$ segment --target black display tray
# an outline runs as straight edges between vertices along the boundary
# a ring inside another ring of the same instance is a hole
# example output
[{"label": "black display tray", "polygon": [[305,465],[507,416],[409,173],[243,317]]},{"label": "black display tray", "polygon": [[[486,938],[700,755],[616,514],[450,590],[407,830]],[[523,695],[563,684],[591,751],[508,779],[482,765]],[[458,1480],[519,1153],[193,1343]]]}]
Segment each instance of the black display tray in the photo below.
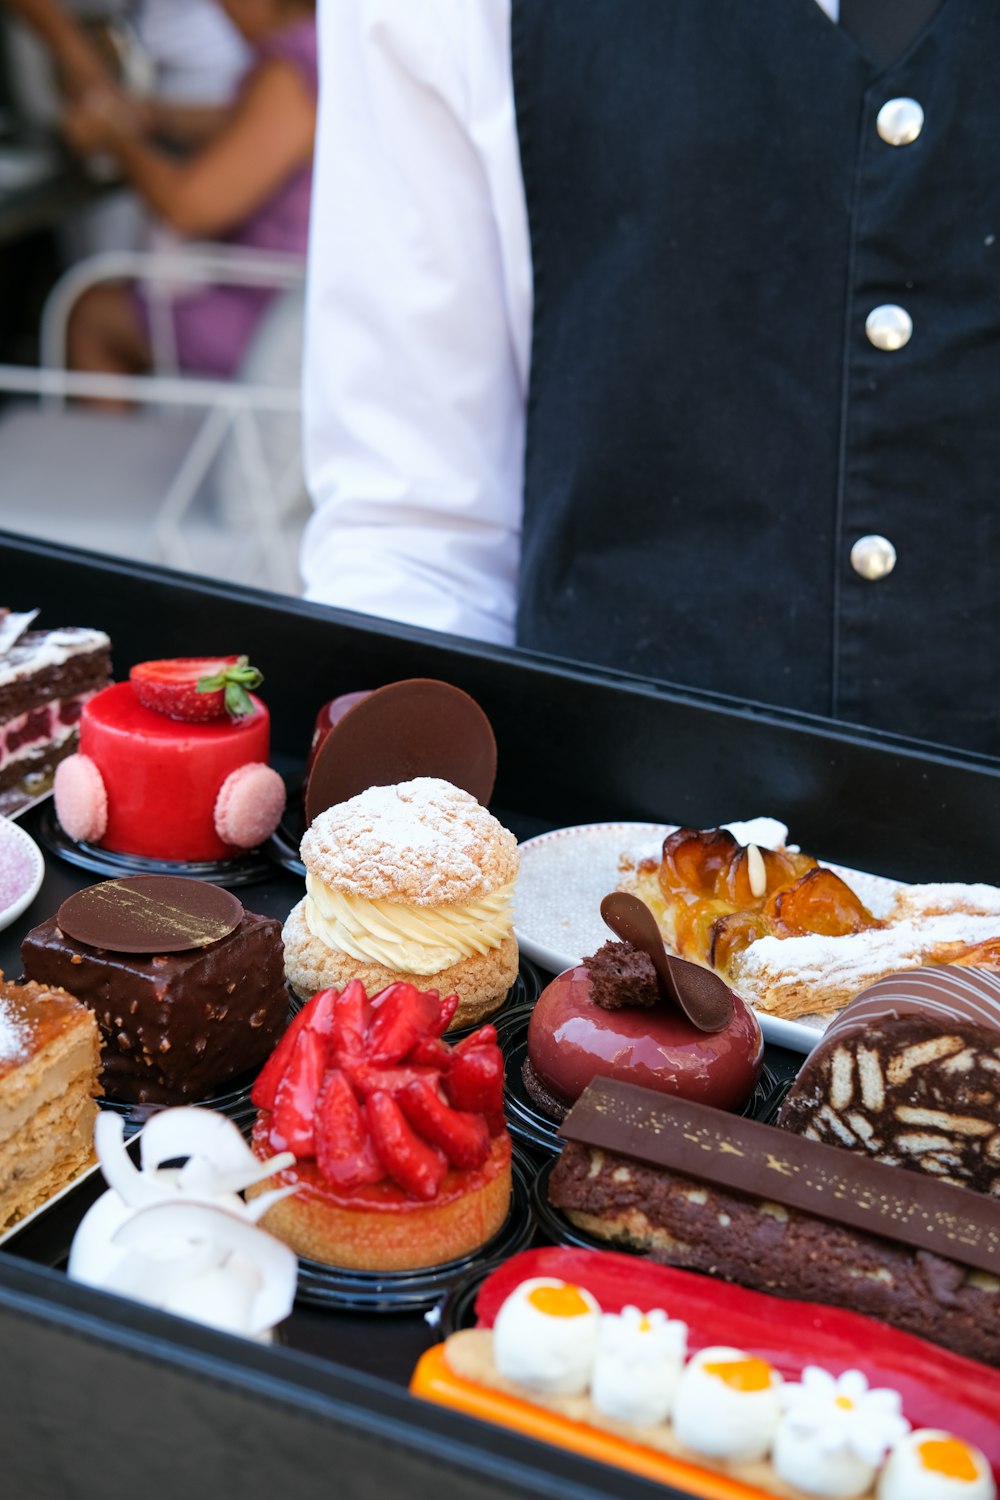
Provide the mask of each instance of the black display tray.
[{"label": "black display tray", "polygon": [[[500,762],[493,809],[522,839],[555,826],[617,820],[683,821],[703,826],[764,812],[785,820],[800,843],[835,861],[904,879],[995,879],[1000,829],[1000,764],[772,710],[674,690],[667,685],[434,635],[270,595],[0,534],[1,603],[18,610],[41,606],[43,625],[98,625],[111,635],[117,674],[143,658],[245,651],[264,670],[273,726],[273,761],[287,775],[301,774],[318,705],[340,693],[414,676],[436,676],[467,690],[486,710],[496,731]],[[438,1335],[421,1312],[376,1316],[331,1308],[296,1307],[295,1346],[257,1347],[74,1284],[30,1251],[30,1230],[0,1251],[0,1408],[3,1412],[2,1493],[21,1500],[176,1500],[269,1500],[286,1493],[301,1499],[406,1494],[409,1500],[506,1500],[521,1495],[667,1497],[680,1493],[410,1398],[405,1387],[418,1356]],[[0,935],[0,969],[18,975],[20,937],[90,877],[78,867],[50,856],[42,892],[17,924]],[[239,892],[253,909],[283,918],[301,894],[301,880],[278,864],[264,881]],[[799,1060],[769,1047],[767,1065],[784,1084]]]}]

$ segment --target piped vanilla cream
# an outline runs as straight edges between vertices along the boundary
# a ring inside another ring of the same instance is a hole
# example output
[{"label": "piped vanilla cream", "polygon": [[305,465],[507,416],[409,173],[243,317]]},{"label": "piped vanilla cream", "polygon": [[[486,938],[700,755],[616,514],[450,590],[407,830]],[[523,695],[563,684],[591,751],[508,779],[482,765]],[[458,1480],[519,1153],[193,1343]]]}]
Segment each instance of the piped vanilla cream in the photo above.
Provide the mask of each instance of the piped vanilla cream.
[{"label": "piped vanilla cream", "polygon": [[321,942],[360,961],[378,963],[391,970],[420,975],[433,974],[471,956],[499,948],[512,933],[514,883],[509,883],[470,904],[426,906],[394,902],[384,899],[369,900],[332,889],[312,874],[307,872],[304,917],[310,932]]}]

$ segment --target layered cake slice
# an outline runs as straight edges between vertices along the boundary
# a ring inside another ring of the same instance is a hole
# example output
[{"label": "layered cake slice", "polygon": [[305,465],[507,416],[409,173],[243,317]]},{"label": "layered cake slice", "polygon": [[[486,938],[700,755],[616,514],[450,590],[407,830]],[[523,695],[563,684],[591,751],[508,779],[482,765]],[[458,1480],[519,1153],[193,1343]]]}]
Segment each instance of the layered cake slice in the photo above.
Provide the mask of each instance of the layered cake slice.
[{"label": "layered cake slice", "polygon": [[0,1231],[5,1230],[61,1188],[93,1161],[93,1137],[97,1109],[94,1097],[100,1093],[98,1031],[92,1012],[64,991],[33,984],[22,985],[3,983],[0,976]]},{"label": "layered cake slice", "polygon": [[32,788],[36,781],[39,792],[56,763],[75,749],[81,712],[85,703],[110,680],[110,640],[102,631],[77,627],[47,630],[28,630],[35,614],[14,614],[2,608],[0,612],[0,796]]}]

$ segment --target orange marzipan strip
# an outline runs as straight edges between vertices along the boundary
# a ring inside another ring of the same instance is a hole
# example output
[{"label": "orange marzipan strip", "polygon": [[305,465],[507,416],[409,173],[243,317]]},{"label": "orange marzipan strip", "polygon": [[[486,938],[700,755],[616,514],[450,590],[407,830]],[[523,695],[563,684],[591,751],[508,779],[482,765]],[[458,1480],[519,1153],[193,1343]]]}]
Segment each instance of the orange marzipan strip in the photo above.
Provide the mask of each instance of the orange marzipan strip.
[{"label": "orange marzipan strip", "polygon": [[677,1458],[637,1446],[620,1437],[574,1421],[529,1402],[463,1379],[452,1372],[445,1359],[443,1344],[428,1349],[418,1362],[409,1387],[413,1395],[487,1420],[604,1463],[622,1467],[649,1479],[681,1487],[699,1500],[775,1500],[764,1491],[727,1476],[713,1474]]}]

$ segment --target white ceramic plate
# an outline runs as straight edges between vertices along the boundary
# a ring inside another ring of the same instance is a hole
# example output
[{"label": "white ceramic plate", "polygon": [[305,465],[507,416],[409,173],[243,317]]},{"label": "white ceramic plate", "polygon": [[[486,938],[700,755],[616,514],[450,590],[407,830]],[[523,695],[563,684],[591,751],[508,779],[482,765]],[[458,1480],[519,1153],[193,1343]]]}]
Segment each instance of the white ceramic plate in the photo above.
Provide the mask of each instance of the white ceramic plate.
[{"label": "white ceramic plate", "polygon": [[0,817],[0,929],[7,927],[23,913],[35,898],[42,883],[45,869],[43,856],[36,843],[16,822]]},{"label": "white ceramic plate", "polygon": [[[621,822],[568,827],[543,834],[521,844],[521,863],[515,897],[515,928],[521,949],[528,958],[555,973],[579,964],[584,957],[595,952],[611,935],[600,915],[600,900],[618,886],[621,854],[658,857],[663,840],[677,825]],[[830,1017],[802,1017],[790,1020],[757,1012],[765,1040],[806,1054],[815,1046]],[[899,886],[898,882],[833,865],[829,866],[843,876],[875,915],[886,913]],[[761,818],[727,825],[739,840],[774,848],[784,843],[788,830],[774,819]]]}]

